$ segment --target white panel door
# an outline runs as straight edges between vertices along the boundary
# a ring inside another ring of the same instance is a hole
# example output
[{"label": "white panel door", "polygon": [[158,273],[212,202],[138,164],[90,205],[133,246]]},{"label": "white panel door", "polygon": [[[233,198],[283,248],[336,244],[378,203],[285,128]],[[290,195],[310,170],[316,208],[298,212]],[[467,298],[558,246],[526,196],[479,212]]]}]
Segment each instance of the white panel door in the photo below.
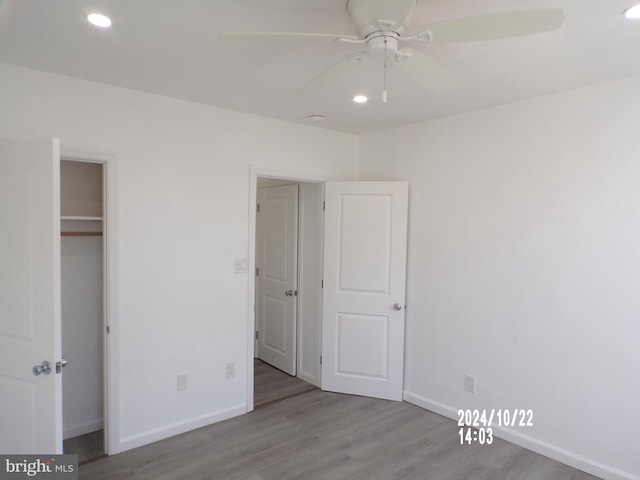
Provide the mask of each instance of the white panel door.
[{"label": "white panel door", "polygon": [[257,247],[257,263],[258,267],[257,290],[258,358],[291,375],[296,375],[297,370],[296,337],[298,230],[298,185],[288,185],[286,186],[262,188],[259,192],[259,201]]},{"label": "white panel door", "polygon": [[404,323],[408,188],[407,182],[327,182],[326,187],[324,282],[323,301],[322,386],[324,390],[395,400],[402,400],[404,360]]},{"label": "white panel door", "polygon": [[[2,230],[0,239],[0,452],[22,454],[62,454],[62,414],[61,375],[57,374],[55,364],[61,357],[60,285],[59,170],[59,144],[58,140],[20,142],[0,140],[0,223]],[[35,375],[32,368],[49,361],[51,371]]]}]

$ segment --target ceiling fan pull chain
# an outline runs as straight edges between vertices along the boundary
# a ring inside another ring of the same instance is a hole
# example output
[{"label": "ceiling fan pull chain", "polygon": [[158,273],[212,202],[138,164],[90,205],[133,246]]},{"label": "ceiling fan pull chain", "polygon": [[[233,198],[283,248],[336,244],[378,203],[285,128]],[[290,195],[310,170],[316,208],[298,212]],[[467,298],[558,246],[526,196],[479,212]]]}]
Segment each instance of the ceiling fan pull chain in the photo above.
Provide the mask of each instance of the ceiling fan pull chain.
[{"label": "ceiling fan pull chain", "polygon": [[387,103],[387,90],[386,86],[387,74],[387,50],[388,42],[386,37],[384,40],[385,49],[385,53],[383,80],[383,90],[382,99],[383,103]]}]

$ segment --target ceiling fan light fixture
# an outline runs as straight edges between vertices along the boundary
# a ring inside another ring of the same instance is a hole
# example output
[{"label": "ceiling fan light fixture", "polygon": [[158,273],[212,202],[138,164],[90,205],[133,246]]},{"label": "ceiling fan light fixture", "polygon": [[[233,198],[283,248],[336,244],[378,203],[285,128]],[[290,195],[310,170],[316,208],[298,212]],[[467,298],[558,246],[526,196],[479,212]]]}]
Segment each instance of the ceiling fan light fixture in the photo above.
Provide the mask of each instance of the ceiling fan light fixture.
[{"label": "ceiling fan light fixture", "polygon": [[368,97],[364,95],[357,95],[353,97],[353,100],[355,103],[362,104],[366,103],[368,101]]},{"label": "ceiling fan light fixture", "polygon": [[640,5],[636,5],[631,7],[624,10],[623,14],[626,19],[640,19]]},{"label": "ceiling fan light fixture", "polygon": [[107,28],[111,26],[112,22],[110,18],[104,15],[97,13],[92,13],[87,16],[88,21],[95,26],[102,28]]}]

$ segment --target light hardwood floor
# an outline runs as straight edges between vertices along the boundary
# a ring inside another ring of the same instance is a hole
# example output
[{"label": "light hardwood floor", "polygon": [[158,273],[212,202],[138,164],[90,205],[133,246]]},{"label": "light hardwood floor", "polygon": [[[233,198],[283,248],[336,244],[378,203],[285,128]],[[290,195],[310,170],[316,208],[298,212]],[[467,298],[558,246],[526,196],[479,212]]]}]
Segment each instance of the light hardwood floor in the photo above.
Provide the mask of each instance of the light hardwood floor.
[{"label": "light hardwood floor", "polygon": [[153,480],[283,480],[290,479],[357,480],[593,480],[597,478],[499,439],[490,446],[463,446],[459,444],[456,422],[407,403],[387,401],[325,392],[315,389],[278,402],[270,403],[248,414],[127,452],[80,466],[80,478],[94,480],[122,479]]},{"label": "light hardwood floor", "polygon": [[[308,392],[317,388],[313,385],[285,373],[258,359],[254,360],[254,407],[257,408],[287,398]],[[104,456],[103,430],[94,432],[64,440],[64,453],[77,454],[79,464]]]},{"label": "light hardwood floor", "polygon": [[258,359],[254,360],[254,407],[256,408],[287,398],[308,392],[317,388],[315,386],[281,371]]}]

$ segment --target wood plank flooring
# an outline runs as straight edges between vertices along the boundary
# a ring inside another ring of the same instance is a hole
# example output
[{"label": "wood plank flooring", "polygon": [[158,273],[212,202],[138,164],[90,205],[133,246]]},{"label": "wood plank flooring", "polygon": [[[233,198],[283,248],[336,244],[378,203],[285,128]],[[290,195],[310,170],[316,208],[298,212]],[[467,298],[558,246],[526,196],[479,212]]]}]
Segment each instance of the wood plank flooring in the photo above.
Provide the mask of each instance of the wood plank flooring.
[{"label": "wood plank flooring", "polygon": [[258,359],[254,360],[254,406],[255,408],[316,389],[317,387],[302,380],[296,377],[293,377],[281,371]]},{"label": "wood plank flooring", "polygon": [[63,445],[63,450],[65,454],[77,454],[79,463],[104,455],[103,430],[99,430],[94,432],[64,440]]},{"label": "wood plank flooring", "polygon": [[316,389],[265,406],[245,415],[127,452],[83,465],[79,469],[80,479],[101,480],[285,480],[289,479],[324,480],[592,480],[597,478],[499,439],[490,446],[459,446],[456,422],[407,403],[387,401],[325,392]]},{"label": "wood plank flooring", "polygon": [[[255,408],[287,398],[311,391],[318,387],[283,372],[256,358],[254,364],[254,404]],[[78,462],[82,463],[104,455],[103,436],[103,430],[94,432],[64,440],[64,453],[78,454]]]}]

